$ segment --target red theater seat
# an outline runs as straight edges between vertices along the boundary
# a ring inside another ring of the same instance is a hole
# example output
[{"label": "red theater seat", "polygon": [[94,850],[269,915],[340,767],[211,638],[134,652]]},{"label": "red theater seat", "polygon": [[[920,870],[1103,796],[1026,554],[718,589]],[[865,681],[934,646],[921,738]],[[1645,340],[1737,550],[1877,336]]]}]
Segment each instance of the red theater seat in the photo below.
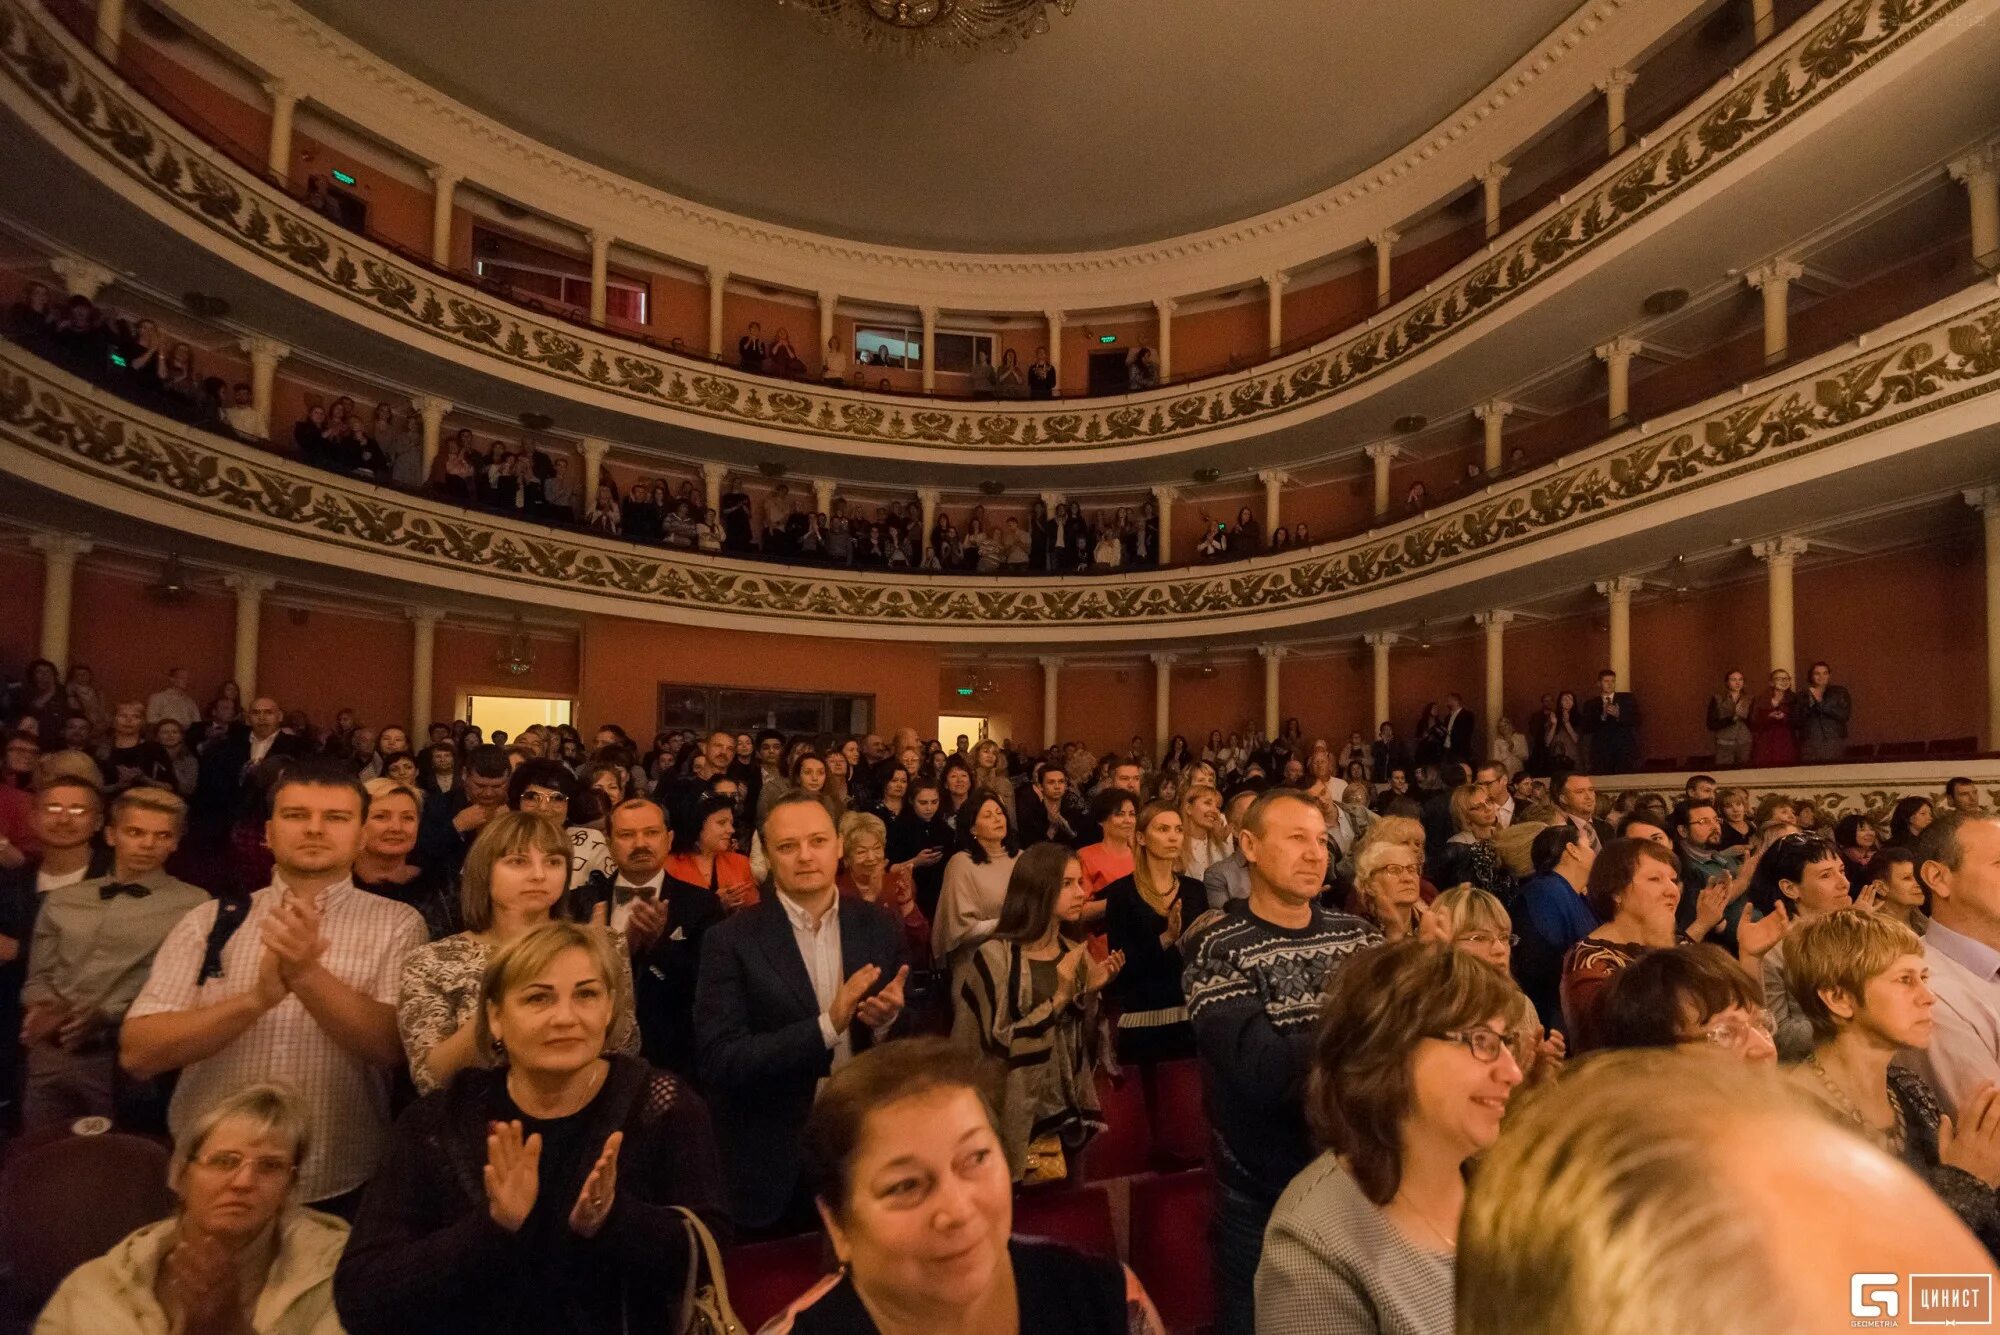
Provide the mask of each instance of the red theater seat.
[{"label": "red theater seat", "polygon": [[1013,1217],[1014,1236],[1057,1242],[1112,1261],[1119,1259],[1116,1235],[1109,1196],[1102,1186],[1069,1187],[1063,1186],[1052,1188],[1033,1188],[1023,1191],[1016,1199]]},{"label": "red theater seat", "polygon": [[1151,1169],[1152,1139],[1142,1084],[1136,1070],[1129,1071],[1119,1083],[1100,1073],[1096,1080],[1106,1129],[1092,1140],[1082,1155],[1084,1181],[1100,1181],[1142,1173]]},{"label": "red theater seat", "polygon": [[826,1256],[826,1243],[818,1231],[797,1237],[736,1246],[724,1250],[724,1266],[734,1309],[749,1331],[755,1331],[833,1269]]},{"label": "red theater seat", "polygon": [[1169,1330],[1177,1334],[1207,1330],[1215,1318],[1209,1230],[1214,1190],[1210,1174],[1205,1169],[1136,1179],[1131,1188],[1130,1251],[1132,1267],[1153,1300]]},{"label": "red theater seat", "polygon": [[165,1181],[170,1152],[156,1141],[120,1132],[94,1135],[72,1135],[13,1154],[0,1177],[0,1256],[8,1305],[17,1315],[38,1312],[70,1270],[106,1252],[130,1232],[173,1214],[176,1202]]},{"label": "red theater seat", "polygon": [[1157,1069],[1157,1092],[1159,1103],[1154,1119],[1154,1157],[1162,1168],[1171,1171],[1197,1166],[1206,1162],[1209,1148],[1209,1127],[1206,1119],[1202,1080],[1198,1060],[1190,1058],[1161,1064]]}]

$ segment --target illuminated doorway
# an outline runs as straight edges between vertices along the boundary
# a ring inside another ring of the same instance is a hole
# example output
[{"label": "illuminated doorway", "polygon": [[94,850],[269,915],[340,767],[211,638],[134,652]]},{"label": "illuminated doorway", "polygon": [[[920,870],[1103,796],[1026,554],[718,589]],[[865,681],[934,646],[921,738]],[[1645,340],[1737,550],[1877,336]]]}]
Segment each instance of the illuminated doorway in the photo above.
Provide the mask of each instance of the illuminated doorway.
[{"label": "illuminated doorway", "polygon": [[497,729],[512,739],[528,727],[538,725],[548,727],[570,724],[572,716],[572,701],[566,698],[554,698],[476,694],[467,695],[466,718],[490,738]]},{"label": "illuminated doorway", "polygon": [[948,752],[955,750],[957,737],[962,734],[968,737],[968,746],[974,746],[988,737],[989,719],[984,716],[939,715],[936,735]]}]

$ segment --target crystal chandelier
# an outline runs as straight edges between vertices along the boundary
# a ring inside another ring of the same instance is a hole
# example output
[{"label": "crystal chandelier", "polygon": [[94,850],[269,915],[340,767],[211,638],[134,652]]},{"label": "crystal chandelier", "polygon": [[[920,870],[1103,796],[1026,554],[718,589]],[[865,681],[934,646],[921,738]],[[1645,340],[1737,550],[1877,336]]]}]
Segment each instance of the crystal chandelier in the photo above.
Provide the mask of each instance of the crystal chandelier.
[{"label": "crystal chandelier", "polygon": [[1026,39],[1049,30],[1048,9],[1071,15],[1078,0],[779,0],[780,5],[806,13],[825,31],[838,30],[869,49],[915,58],[945,53],[966,59],[989,49],[1011,54]]},{"label": "crystal chandelier", "polygon": [[536,660],[536,650],[521,618],[517,616],[514,621],[512,632],[504,643],[496,648],[494,656],[495,666],[501,671],[514,676],[524,675],[532,671]]}]

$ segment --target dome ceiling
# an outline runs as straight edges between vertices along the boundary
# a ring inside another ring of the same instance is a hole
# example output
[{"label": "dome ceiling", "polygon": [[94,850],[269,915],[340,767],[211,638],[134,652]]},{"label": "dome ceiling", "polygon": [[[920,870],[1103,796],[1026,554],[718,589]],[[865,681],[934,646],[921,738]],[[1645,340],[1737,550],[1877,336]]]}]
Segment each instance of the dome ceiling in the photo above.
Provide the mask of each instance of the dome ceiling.
[{"label": "dome ceiling", "polygon": [[1356,0],[1259,0],[1251,8],[1205,0],[1086,0],[1012,55],[913,63],[870,53],[769,0],[604,0],[552,6],[541,0],[434,0],[422,5],[384,5],[375,0],[302,0],[304,8],[413,74],[496,119],[567,152],[705,204],[781,224],[877,243],[984,252],[1061,252],[1130,244],[1218,225],[1305,198],[1397,152],[1445,118],[1562,24],[1577,0],[1437,0],[1394,6]]}]

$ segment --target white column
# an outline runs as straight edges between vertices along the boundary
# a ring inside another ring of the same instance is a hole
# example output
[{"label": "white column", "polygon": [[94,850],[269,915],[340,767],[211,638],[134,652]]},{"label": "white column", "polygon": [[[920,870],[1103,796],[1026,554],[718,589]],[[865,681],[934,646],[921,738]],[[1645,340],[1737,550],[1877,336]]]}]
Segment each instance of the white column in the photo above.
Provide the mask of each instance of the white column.
[{"label": "white column", "polygon": [[[291,168],[293,129],[298,94],[280,79],[265,82],[264,88],[272,102],[272,116],[268,147],[267,167],[271,176],[281,183],[289,181]],[[250,699],[246,686],[245,702]]]},{"label": "white column", "polygon": [[1485,630],[1485,692],[1484,701],[1486,736],[1490,740],[1504,711],[1504,629],[1516,616],[1511,610],[1493,610],[1476,614],[1473,620]]},{"label": "white column", "polygon": [[1784,361],[1788,354],[1789,339],[1788,322],[1788,300],[1790,284],[1802,276],[1804,269],[1797,263],[1781,259],[1771,261],[1748,271],[1744,276],[1750,286],[1760,291],[1762,297],[1765,365],[1772,366]]},{"label": "white column", "polygon": [[1281,495],[1283,486],[1291,481],[1290,475],[1280,470],[1261,470],[1256,474],[1264,489],[1265,512],[1264,529],[1267,540],[1281,524]]},{"label": "white column", "polygon": [[79,557],[91,551],[93,544],[85,537],[62,534],[37,534],[30,539],[31,546],[42,553],[44,569],[40,648],[40,656],[54,663],[60,672],[66,673],[69,665],[75,567]]},{"label": "white column", "polygon": [[1608,155],[1614,157],[1621,153],[1627,144],[1626,111],[1627,90],[1635,83],[1635,76],[1628,70],[1614,69],[1602,80],[1595,85],[1605,98]]},{"label": "white column", "polygon": [[1629,336],[1622,336],[1594,349],[1595,355],[1607,366],[1607,423],[1614,428],[1624,425],[1629,412],[1630,369],[1633,358],[1643,350],[1643,341]]},{"label": "white column", "polygon": [[[721,497],[728,469],[726,465],[718,462],[706,462],[701,465],[704,484],[704,503],[706,509],[715,511],[719,518],[721,506]],[[594,494],[591,501],[594,505]]]},{"label": "white column", "polygon": [[1401,235],[1392,229],[1386,229],[1369,237],[1374,247],[1376,264],[1376,298],[1378,311],[1390,305],[1392,285],[1392,249]]},{"label": "white column", "polygon": [[723,330],[724,300],[729,276],[728,271],[719,267],[711,267],[707,269],[709,306],[708,317],[708,355],[712,358],[721,358],[724,354]]},{"label": "white column", "polygon": [[1968,193],[1974,259],[1985,269],[2000,267],[2000,145],[1989,143],[1972,153],[1951,163],[1948,169],[1950,177],[1962,184]]},{"label": "white column", "polygon": [[1617,689],[1631,690],[1630,665],[1630,605],[1632,595],[1642,587],[1643,581],[1636,577],[1622,576],[1595,583],[1595,590],[1609,601],[1609,665],[1616,678]]},{"label": "white column", "polygon": [[612,238],[609,233],[600,229],[591,229],[587,234],[590,250],[590,285],[589,318],[593,324],[602,324],[606,318],[608,299],[608,251]]},{"label": "white column", "polygon": [[1987,713],[1987,729],[1984,743],[1988,750],[2000,745],[2000,484],[1964,490],[1962,494],[1966,502],[1981,512],[1984,532]]},{"label": "white column", "polygon": [[918,308],[922,324],[922,346],[921,387],[925,393],[934,392],[936,385],[936,338],[937,308],[932,305]]},{"label": "white column", "polygon": [[1364,635],[1364,640],[1373,650],[1373,706],[1374,726],[1378,733],[1382,724],[1390,721],[1390,649],[1401,638],[1393,632],[1375,632]]},{"label": "white column", "polygon": [[1264,644],[1257,647],[1264,664],[1264,733],[1267,738],[1274,738],[1279,734],[1281,714],[1281,663],[1287,651],[1283,645]]},{"label": "white column", "polygon": [[579,443],[583,461],[582,491],[580,513],[586,516],[596,507],[599,487],[602,481],[602,466],[609,449],[609,442],[595,438],[585,438]]},{"label": "white column", "polygon": [[835,481],[824,479],[815,479],[813,484],[816,512],[822,515],[830,515],[836,488]]},{"label": "white column", "polygon": [[1510,168],[1504,164],[1496,162],[1489,165],[1479,178],[1483,189],[1484,221],[1484,236],[1489,241],[1497,237],[1501,229],[1502,208],[1501,189],[1502,182],[1510,173]]},{"label": "white column", "polygon": [[1063,659],[1055,656],[1041,656],[1039,661],[1043,674],[1043,749],[1056,746],[1060,740],[1058,724],[1059,680]]},{"label": "white column", "polygon": [[271,417],[274,395],[275,373],[279,362],[290,354],[291,348],[277,341],[263,336],[252,336],[239,340],[239,347],[248,355],[251,365],[252,406],[258,421],[260,433],[266,440],[271,438]]},{"label": "white column", "polygon": [[109,268],[79,256],[71,255],[58,255],[49,261],[50,270],[62,281],[66,292],[71,295],[81,295],[94,302],[102,291],[113,282],[116,276]]},{"label": "white column", "polygon": [[1514,403],[1496,399],[1476,406],[1473,411],[1476,418],[1482,423],[1484,431],[1484,471],[1490,474],[1499,472],[1504,465],[1503,444],[1504,419],[1516,409]]},{"label": "white column", "polygon": [[414,405],[420,414],[421,424],[422,478],[428,481],[435,460],[441,447],[442,424],[445,417],[454,407],[453,403],[438,396],[424,395],[417,398]]},{"label": "white column", "polygon": [[1173,505],[1179,494],[1178,488],[1165,484],[1157,484],[1150,489],[1159,513],[1158,561],[1162,566],[1172,563],[1172,545],[1171,530]]},{"label": "white column", "polygon": [[261,629],[261,606],[264,595],[275,587],[275,579],[264,575],[243,573],[227,576],[223,583],[237,595],[234,655],[234,678],[240,688],[245,705],[256,698]]},{"label": "white column", "polygon": [[413,740],[424,736],[432,719],[435,631],[442,614],[439,610],[427,607],[415,607],[407,610],[413,625],[411,701],[407,732]]},{"label": "white column", "polygon": [[1752,13],[1754,40],[1759,46],[1768,41],[1775,35],[1776,29],[1774,6],[1774,0],[1750,0]]},{"label": "white column", "polygon": [[116,65],[119,56],[125,12],[125,0],[97,0],[94,31],[94,48],[99,57],[108,64]]},{"label": "white column", "polygon": [[1282,343],[1283,307],[1283,292],[1289,276],[1280,270],[1265,275],[1263,279],[1267,296],[1267,352],[1276,354]]},{"label": "white column", "polygon": [[918,558],[920,564],[923,553],[932,543],[941,496],[940,489],[933,487],[924,487],[917,490],[921,516],[921,534]]},{"label": "white column", "polygon": [[1768,597],[1769,667],[1771,671],[1783,670],[1795,675],[1794,571],[1797,558],[1807,552],[1809,545],[1805,540],[1790,535],[1752,544],[1752,554],[1768,566]]},{"label": "white column", "polygon": [[1057,309],[1049,309],[1044,311],[1047,330],[1047,343],[1050,364],[1057,374],[1055,394],[1058,398],[1066,395],[1066,387],[1062,370],[1062,337],[1066,313]]},{"label": "white column", "polygon": [[[823,370],[825,356],[834,334],[839,296],[831,290],[822,290],[817,293],[819,334],[819,359]],[[847,349],[850,365],[854,364],[852,349]]]},{"label": "white column", "polygon": [[1384,441],[1367,444],[1364,448],[1373,465],[1374,501],[1374,516],[1379,519],[1389,513],[1391,501],[1391,484],[1390,471],[1392,462],[1401,452],[1400,447],[1393,442]]},{"label": "white column", "polygon": [[1157,651],[1149,655],[1155,667],[1155,756],[1164,755],[1171,735],[1171,705],[1172,671],[1177,656],[1171,652]]},{"label": "white column", "polygon": [[433,165],[426,170],[434,185],[432,243],[432,262],[439,267],[448,267],[450,260],[456,189],[462,177],[460,172],[442,165]]},{"label": "white column", "polygon": [[1156,298],[1153,304],[1155,309],[1158,329],[1156,352],[1160,379],[1164,381],[1170,380],[1173,374],[1172,347],[1173,317],[1178,304],[1170,298]]}]

